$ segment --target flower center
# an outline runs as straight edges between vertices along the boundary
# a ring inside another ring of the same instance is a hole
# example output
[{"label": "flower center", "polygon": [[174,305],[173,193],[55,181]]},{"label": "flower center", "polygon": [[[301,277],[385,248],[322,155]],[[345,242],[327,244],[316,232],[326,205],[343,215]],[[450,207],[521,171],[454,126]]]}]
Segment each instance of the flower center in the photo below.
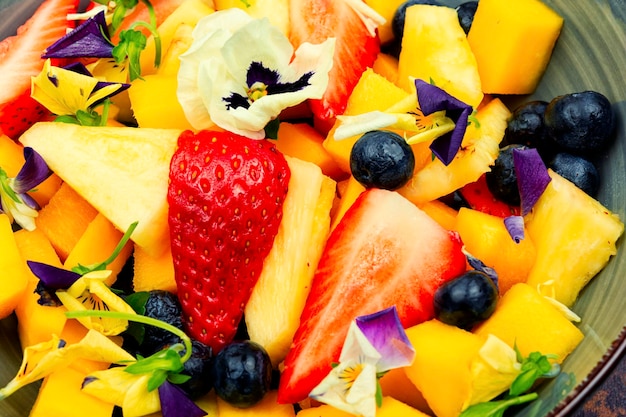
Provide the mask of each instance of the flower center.
[{"label": "flower center", "polygon": [[253,102],[267,95],[268,95],[267,86],[266,84],[260,81],[256,81],[250,86],[247,91],[248,98]]},{"label": "flower center", "polygon": [[347,392],[349,391],[357,378],[361,373],[363,371],[364,365],[363,363],[357,363],[347,367],[343,369],[338,378],[343,382],[344,386],[344,391]]}]

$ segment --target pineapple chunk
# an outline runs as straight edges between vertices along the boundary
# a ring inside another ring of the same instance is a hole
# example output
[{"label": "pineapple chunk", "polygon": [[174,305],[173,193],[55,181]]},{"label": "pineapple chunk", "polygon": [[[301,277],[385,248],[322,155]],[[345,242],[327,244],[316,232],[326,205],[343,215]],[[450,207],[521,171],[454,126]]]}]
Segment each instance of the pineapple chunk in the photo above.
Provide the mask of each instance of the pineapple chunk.
[{"label": "pineapple chunk", "polygon": [[329,232],[330,222],[329,214],[335,193],[335,182],[322,174],[320,168],[313,164],[286,156],[291,172],[288,194],[284,203],[282,221],[272,249],[265,261],[262,273],[246,306],[245,317],[250,339],[262,345],[267,351],[274,366],[283,360],[292,342],[293,336],[299,324],[299,319],[310,288],[310,284]]},{"label": "pineapple chunk", "polygon": [[138,221],[138,225],[132,236],[132,240],[153,256],[159,256],[169,245],[169,228],[167,222],[167,192],[170,160],[175,150],[180,131],[172,129],[140,129],[128,127],[89,127],[63,123],[41,122],[32,127],[19,138],[23,144],[36,150],[46,161],[51,169],[120,230],[125,232],[132,222]]},{"label": "pineapple chunk", "polygon": [[215,0],[215,5],[217,10],[221,10],[229,8],[239,8],[245,10],[251,16],[255,18],[268,18],[270,22],[280,30],[285,36],[289,35],[290,20],[289,15],[289,0]]},{"label": "pineapple chunk", "polygon": [[624,230],[624,224],[618,217],[566,179],[549,170],[549,174],[552,180],[530,213],[525,220],[529,234],[537,248],[537,260],[530,272],[527,282],[530,286],[546,285],[545,290],[554,292],[554,299],[570,307],[584,286],[606,265],[612,255],[616,254],[616,242]]},{"label": "pineapple chunk", "polygon": [[293,406],[290,404],[277,404],[277,391],[269,391],[259,402],[252,406],[247,408],[241,408],[231,405],[225,401],[218,397],[217,398],[217,405],[218,415],[221,417],[295,417],[295,412]]},{"label": "pineapple chunk", "polygon": [[19,303],[28,285],[29,277],[25,265],[22,261],[18,247],[13,235],[13,232],[8,217],[4,214],[0,214],[0,270],[3,271],[0,280],[0,320],[11,314]]},{"label": "pineapple chunk", "polygon": [[474,123],[469,125],[465,134],[461,148],[452,162],[447,167],[438,159],[434,159],[414,175],[412,179],[403,187],[397,191],[418,206],[448,194],[468,183],[476,181],[482,174],[490,170],[499,152],[499,144],[503,137],[510,111],[497,97],[480,108],[476,115],[479,122],[479,127]]}]

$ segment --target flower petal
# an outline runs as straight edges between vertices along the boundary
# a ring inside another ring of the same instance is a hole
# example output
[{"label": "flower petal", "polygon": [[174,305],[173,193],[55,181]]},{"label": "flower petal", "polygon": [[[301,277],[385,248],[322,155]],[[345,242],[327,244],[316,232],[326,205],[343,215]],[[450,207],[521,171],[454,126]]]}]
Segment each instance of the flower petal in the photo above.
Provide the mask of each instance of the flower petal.
[{"label": "flower petal", "polygon": [[472,107],[451,96],[442,89],[417,78],[415,81],[416,90],[419,106],[425,116],[438,111],[445,110],[448,117],[454,121],[455,125],[454,130],[439,137],[431,144],[430,148],[437,157],[445,165],[449,165],[452,161],[460,148],[468,123],[468,118],[472,112]]},{"label": "flower petal", "polygon": [[478,271],[482,272],[488,275],[497,287],[499,287],[498,279],[498,275],[496,271],[492,268],[487,266],[480,260],[468,252],[463,247],[463,252],[465,255],[469,265],[474,269]]},{"label": "flower petal", "polygon": [[209,414],[200,408],[186,395],[182,389],[166,380],[164,383],[159,386],[158,391],[160,399],[162,417],[200,417]]},{"label": "flower petal", "polygon": [[383,372],[396,368],[407,366],[411,364],[415,355],[415,351],[405,332],[398,316],[395,305],[379,312],[365,316],[357,317],[356,324],[363,334],[380,355],[381,357],[376,366],[379,373]]},{"label": "flower petal", "polygon": [[113,44],[108,40],[108,29],[105,16],[105,11],[101,12],[87,20],[58,40],[44,51],[42,58],[74,58],[93,57],[97,58],[112,57]]},{"label": "flower petal", "polygon": [[513,160],[520,194],[521,206],[521,214],[524,216],[529,213],[541,196],[551,180],[546,167],[541,158],[537,150],[533,148],[528,148],[524,149],[513,149]]},{"label": "flower petal", "polygon": [[504,219],[504,224],[507,231],[511,237],[516,243],[520,243],[524,239],[525,235],[524,230],[524,220],[522,216],[509,216]]},{"label": "flower petal", "polygon": [[34,275],[41,280],[46,287],[53,290],[69,288],[72,285],[81,277],[81,275],[69,270],[64,269],[43,263],[28,260],[27,264]]},{"label": "flower petal", "polygon": [[25,162],[15,178],[13,185],[15,192],[19,194],[25,193],[35,188],[50,176],[52,172],[43,158],[33,149],[29,147],[24,147],[23,154],[24,154]]}]

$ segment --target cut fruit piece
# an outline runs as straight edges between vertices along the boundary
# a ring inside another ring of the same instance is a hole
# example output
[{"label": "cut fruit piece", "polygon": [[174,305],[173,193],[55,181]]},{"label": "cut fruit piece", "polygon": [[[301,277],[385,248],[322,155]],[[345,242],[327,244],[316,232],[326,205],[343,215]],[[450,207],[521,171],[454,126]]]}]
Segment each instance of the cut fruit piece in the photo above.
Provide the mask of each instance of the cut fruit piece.
[{"label": "cut fruit piece", "polygon": [[529,274],[527,283],[534,287],[542,285],[542,293],[553,296],[556,300],[568,306],[572,305],[583,288],[607,263],[611,257],[617,253],[616,242],[623,233],[624,225],[617,215],[611,212],[600,203],[578,188],[572,183],[549,169],[551,180],[546,189],[525,219],[527,230],[537,249],[536,261]]},{"label": "cut fruit piece", "polygon": [[467,37],[476,59],[484,93],[493,94],[531,94],[535,89],[547,66],[564,22],[563,18],[539,0],[518,0],[505,2],[498,0],[481,0]]},{"label": "cut fruit piece", "polygon": [[381,44],[384,44],[393,40],[394,40],[394,36],[392,28],[392,22],[396,11],[400,5],[407,0],[365,0],[366,5],[367,4],[375,10],[385,19],[385,23],[378,26],[378,33]]},{"label": "cut fruit piece", "polygon": [[583,333],[565,317],[564,313],[528,284],[522,283],[515,285],[501,298],[493,315],[473,330],[476,334],[485,337],[490,334],[494,335],[512,347],[517,346],[523,357],[537,351],[543,354],[553,354],[557,355],[556,362],[561,363],[583,339]]},{"label": "cut fruit piece", "polygon": [[0,319],[3,319],[12,313],[26,290],[29,281],[26,266],[22,260],[18,247],[15,240],[10,222],[6,214],[0,213],[0,270],[2,274],[0,278]]},{"label": "cut fruit piece", "polygon": [[310,288],[313,276],[328,236],[330,224],[330,211],[335,194],[335,182],[322,174],[320,168],[311,163],[292,158],[286,157],[291,173],[289,188],[283,207],[283,217],[271,251],[265,259],[261,275],[246,306],[244,315],[250,339],[264,347],[268,353],[274,367],[283,360],[292,342]]},{"label": "cut fruit piece", "polygon": [[140,247],[135,244],[134,256],[133,290],[136,292],[144,291],[161,290],[170,292],[176,294],[177,290],[174,274],[174,268],[171,250],[165,250],[160,256],[156,257],[151,256]]},{"label": "cut fruit piece", "polygon": [[419,4],[407,7],[402,45],[399,61],[398,85],[410,92],[415,90],[410,77],[432,83],[452,96],[476,109],[483,99],[483,94],[476,60],[471,50],[465,33],[461,27],[455,9],[449,7]]},{"label": "cut fruit piece", "polygon": [[[78,242],[90,223],[98,214],[97,210],[82,197],[67,183],[63,183],[57,192],[51,198],[49,204],[39,211],[36,221],[36,226],[44,232],[57,252],[61,260],[65,261],[69,254]],[[73,213],[69,217],[68,213]]]},{"label": "cut fruit piece", "polygon": [[446,166],[438,159],[434,159],[426,166],[415,174],[407,184],[398,191],[415,204],[420,205],[447,195],[468,183],[476,181],[481,175],[490,170],[499,152],[499,144],[503,137],[507,124],[507,120],[511,113],[505,105],[497,98],[490,101],[479,109],[476,115],[477,122],[469,125],[465,134],[461,148],[451,163]]},{"label": "cut fruit piece", "polygon": [[236,407],[217,397],[217,408],[219,417],[295,417],[295,412],[293,406],[290,404],[278,404],[276,400],[276,391],[269,391],[259,403],[247,408],[242,408]]},{"label": "cut fruit piece", "polygon": [[458,236],[445,230],[421,210],[395,192],[373,188],[362,193],[330,235],[316,271],[292,346],[285,360],[279,387],[279,402],[292,403],[305,399],[330,371],[332,363],[337,361],[350,324],[356,317],[377,312],[394,305],[405,328],[434,317],[433,294],[441,284],[465,271],[466,263]]},{"label": "cut fruit piece", "polygon": [[397,85],[398,77],[398,59],[390,55],[384,53],[380,53],[374,63],[372,68],[377,74],[381,75],[391,82]]},{"label": "cut fruit piece", "polygon": [[329,75],[328,86],[322,98],[318,100],[310,100],[311,108],[314,114],[315,128],[326,134],[333,126],[336,116],[344,113],[350,95],[365,69],[372,66],[380,49],[378,36],[370,32],[360,16],[348,2],[331,0],[290,0],[289,5],[290,18],[289,39],[296,48],[306,41],[317,45],[332,37],[336,39],[333,65]]},{"label": "cut fruit piece", "polygon": [[180,130],[170,129],[140,129],[128,127],[90,127],[59,123],[37,123],[21,137],[22,143],[33,148],[42,155],[52,170],[113,223],[120,230],[126,230],[134,222],[139,222],[132,236],[132,240],[153,256],[160,256],[169,245],[169,230],[167,222],[167,191],[170,161],[175,149]]},{"label": "cut fruit piece", "polygon": [[290,0],[215,0],[215,6],[217,10],[221,10],[229,8],[239,8],[244,10],[250,15],[255,18],[268,18],[270,23],[280,29],[285,36],[289,35],[290,28],[289,13]]},{"label": "cut fruit piece", "polygon": [[506,228],[502,218],[466,208],[461,208],[458,213],[456,228],[468,252],[496,271],[498,275],[498,282],[499,292],[502,296],[513,285],[520,282],[525,282],[535,262],[537,251],[530,235],[526,232],[524,238],[517,243],[512,238]]},{"label": "cut fruit piece", "polygon": [[[428,417],[428,415],[398,400],[388,396],[382,398],[382,405],[376,409],[376,417]],[[351,417],[355,415],[344,411],[340,410],[329,405],[323,405],[303,410],[298,413],[298,417]]]},{"label": "cut fruit piece", "polygon": [[492,215],[504,218],[514,215],[520,215],[520,206],[511,206],[497,199],[489,189],[486,180],[486,176],[483,174],[477,181],[464,185],[459,191],[461,195],[470,208]]},{"label": "cut fruit piece", "polygon": [[409,380],[405,370],[405,368],[397,368],[390,370],[382,377],[379,380],[381,386],[382,394],[385,396],[391,397],[408,405],[429,415],[432,415],[432,411],[428,405],[422,394],[413,383]]}]

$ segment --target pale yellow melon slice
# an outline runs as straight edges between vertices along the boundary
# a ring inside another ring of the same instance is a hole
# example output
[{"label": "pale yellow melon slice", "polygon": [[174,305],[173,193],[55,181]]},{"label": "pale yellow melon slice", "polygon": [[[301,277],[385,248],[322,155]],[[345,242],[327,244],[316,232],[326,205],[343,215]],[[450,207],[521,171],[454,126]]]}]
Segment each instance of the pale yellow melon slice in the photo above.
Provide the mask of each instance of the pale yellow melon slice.
[{"label": "pale yellow melon slice", "polygon": [[173,129],[139,129],[128,127],[88,127],[62,123],[44,122],[35,125],[20,138],[23,144],[36,150],[46,161],[52,170],[119,229],[124,232],[136,220],[138,224],[131,239],[152,256],[159,256],[169,245],[169,231],[167,223],[167,192],[170,160],[174,152],[180,131]]},{"label": "pale yellow melon slice", "polygon": [[239,0],[215,0],[215,6],[217,10],[221,10],[231,8],[239,8],[244,10],[251,16],[255,18],[268,18],[271,23],[283,32],[287,37],[289,33],[289,0],[249,0],[245,1]]},{"label": "pale yellow melon slice", "polygon": [[335,182],[322,174],[321,170],[317,165],[294,158],[286,157],[291,171],[288,194],[283,206],[283,217],[271,251],[265,260],[262,273],[246,306],[245,318],[249,335],[252,340],[262,345],[267,351],[274,366],[283,360],[292,342],[310,288],[310,284],[329,232],[330,222],[330,211],[335,193]]}]

